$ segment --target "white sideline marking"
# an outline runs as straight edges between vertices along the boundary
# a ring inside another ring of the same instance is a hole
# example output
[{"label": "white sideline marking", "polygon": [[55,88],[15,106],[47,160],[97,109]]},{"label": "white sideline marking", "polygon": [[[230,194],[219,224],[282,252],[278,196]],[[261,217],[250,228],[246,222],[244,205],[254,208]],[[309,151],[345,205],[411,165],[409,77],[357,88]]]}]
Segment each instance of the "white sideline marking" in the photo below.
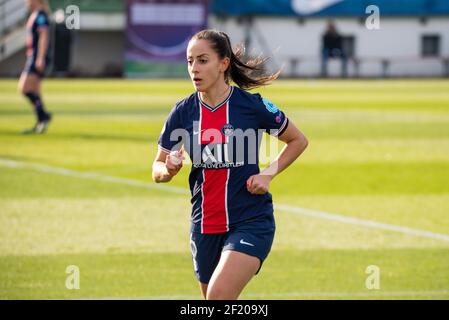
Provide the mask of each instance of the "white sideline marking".
[{"label": "white sideline marking", "polygon": [[[325,212],[308,209],[282,204],[276,204],[274,208],[287,212],[304,216],[339,222],[349,224],[367,227],[377,229],[391,231],[414,236],[427,238],[449,242],[449,235],[431,232],[429,231],[389,224],[357,218],[346,216],[339,214]],[[129,179],[88,172],[83,172],[33,163],[28,163],[5,159],[0,158],[0,165],[12,168],[27,168],[42,172],[51,173],[80,178],[123,184],[152,190],[159,190],[186,195],[191,194],[188,190],[184,188],[177,187],[145,182]]]},{"label": "white sideline marking", "polygon": [[423,230],[389,224],[357,218],[342,215],[333,213],[330,213],[286,205],[280,204],[279,205],[275,205],[276,209],[280,209],[282,211],[287,211],[291,213],[323,219],[339,222],[343,223],[350,224],[372,228],[385,230],[392,231],[415,236],[420,237],[424,237],[433,239],[446,241],[449,242],[449,235],[441,234]]},{"label": "white sideline marking", "polygon": [[[442,296],[449,295],[449,290],[441,290],[439,291],[372,291],[350,292],[301,292],[267,293],[250,293],[241,295],[240,300],[259,298],[275,297],[280,298],[296,297],[303,298],[324,298],[328,297],[339,298],[349,298],[353,297],[364,298],[397,297],[403,296],[405,297],[422,296]],[[96,299],[107,300],[201,300],[201,295],[160,295],[158,296],[128,297],[105,297],[79,298],[82,300]]]},{"label": "white sideline marking", "polygon": [[141,181],[117,177],[104,175],[96,173],[90,172],[83,172],[62,168],[56,167],[33,163],[18,162],[18,161],[4,159],[0,158],[0,164],[7,167],[14,168],[24,168],[33,169],[40,172],[51,173],[80,178],[109,182],[128,185],[148,189],[153,189],[165,191],[180,194],[189,194],[188,189],[171,186],[163,185],[153,183],[141,182]]}]

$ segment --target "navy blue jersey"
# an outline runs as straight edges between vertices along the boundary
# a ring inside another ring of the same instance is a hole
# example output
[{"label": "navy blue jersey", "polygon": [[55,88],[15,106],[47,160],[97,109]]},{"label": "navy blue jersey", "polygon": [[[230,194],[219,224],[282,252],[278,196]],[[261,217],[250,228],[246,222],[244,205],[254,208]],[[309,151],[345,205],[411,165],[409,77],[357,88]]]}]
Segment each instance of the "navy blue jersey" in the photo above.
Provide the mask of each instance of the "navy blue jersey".
[{"label": "navy blue jersey", "polygon": [[237,87],[232,87],[229,95],[218,107],[212,108],[202,101],[198,92],[197,92],[177,103],[171,111],[165,124],[158,142],[159,148],[168,153],[174,150],[179,150],[183,144],[192,161],[192,165],[189,180],[192,208],[192,231],[206,234],[227,232],[231,226],[252,218],[273,214],[272,198],[270,193],[259,195],[253,195],[247,190],[246,182],[249,177],[259,173],[259,147],[264,131],[276,136],[282,133],[288,127],[288,120],[284,113],[273,104],[258,94],[252,94]]},{"label": "navy blue jersey", "polygon": [[[44,10],[40,10],[32,13],[29,18],[27,24],[27,37],[26,39],[27,49],[26,53],[28,57],[36,58],[38,53],[39,33],[41,29],[49,27],[49,19],[47,14]],[[45,58],[48,59],[48,47],[46,53]]]}]

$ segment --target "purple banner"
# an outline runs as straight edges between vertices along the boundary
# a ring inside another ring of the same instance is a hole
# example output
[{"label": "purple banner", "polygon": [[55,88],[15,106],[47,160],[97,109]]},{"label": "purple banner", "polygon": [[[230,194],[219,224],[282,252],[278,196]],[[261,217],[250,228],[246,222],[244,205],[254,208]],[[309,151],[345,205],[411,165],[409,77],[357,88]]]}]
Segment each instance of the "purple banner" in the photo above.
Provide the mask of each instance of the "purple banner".
[{"label": "purple banner", "polygon": [[208,0],[127,0],[127,25],[126,32],[127,44],[125,58],[127,61],[152,62],[186,62],[185,51],[190,37],[197,32],[207,27],[207,14]]}]

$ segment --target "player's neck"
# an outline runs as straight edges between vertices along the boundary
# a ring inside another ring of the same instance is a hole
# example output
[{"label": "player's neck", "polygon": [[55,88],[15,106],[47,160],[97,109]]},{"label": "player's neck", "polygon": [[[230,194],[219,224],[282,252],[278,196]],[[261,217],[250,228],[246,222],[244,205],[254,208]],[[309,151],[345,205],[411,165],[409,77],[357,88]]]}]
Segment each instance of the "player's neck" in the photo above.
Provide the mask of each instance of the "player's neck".
[{"label": "player's neck", "polygon": [[200,92],[201,99],[208,105],[213,108],[214,108],[224,101],[224,100],[228,95],[231,88],[229,84],[223,83],[223,85],[217,86],[209,90],[204,92]]}]

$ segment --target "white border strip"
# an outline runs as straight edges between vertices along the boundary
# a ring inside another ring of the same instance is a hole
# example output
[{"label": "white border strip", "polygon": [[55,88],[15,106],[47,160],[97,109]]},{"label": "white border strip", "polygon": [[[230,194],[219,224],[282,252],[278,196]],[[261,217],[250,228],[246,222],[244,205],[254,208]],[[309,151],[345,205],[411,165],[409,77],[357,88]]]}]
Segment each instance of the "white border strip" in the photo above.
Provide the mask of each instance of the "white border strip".
[{"label": "white border strip", "polygon": [[[347,216],[339,214],[324,212],[281,204],[276,204],[275,209],[300,215],[343,223],[383,230],[396,232],[417,237],[427,238],[449,242],[449,235],[431,232],[429,231],[389,224]],[[109,182],[143,188],[151,190],[160,190],[173,193],[185,195],[191,194],[188,190],[184,188],[177,187],[145,182],[129,179],[103,175],[95,173],[77,171],[33,163],[28,163],[5,159],[0,158],[0,165],[11,168],[23,168],[32,169],[41,172],[50,173],[74,177]]]},{"label": "white border strip", "polygon": [[[353,297],[362,298],[366,298],[377,299],[381,297],[416,297],[445,296],[449,295],[449,290],[421,291],[386,291],[376,290],[370,291],[345,292],[305,292],[297,291],[299,292],[269,293],[254,293],[242,294],[239,300],[244,300],[258,298],[304,298],[355,298]],[[160,295],[158,296],[128,297],[103,297],[79,298],[82,300],[96,299],[107,300],[202,300],[201,295]]]}]

